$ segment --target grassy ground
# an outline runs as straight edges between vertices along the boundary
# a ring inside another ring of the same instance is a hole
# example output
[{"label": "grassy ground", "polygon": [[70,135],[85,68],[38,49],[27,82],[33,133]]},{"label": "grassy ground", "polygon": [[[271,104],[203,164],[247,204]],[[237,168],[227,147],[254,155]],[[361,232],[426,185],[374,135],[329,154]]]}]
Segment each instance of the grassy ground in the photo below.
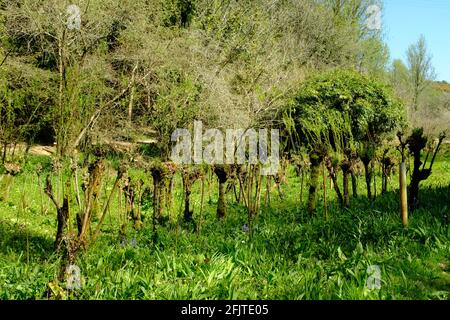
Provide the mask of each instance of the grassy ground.
[{"label": "grassy ground", "polygon": [[[359,199],[352,199],[351,210],[341,210],[335,201],[335,194],[328,189],[328,221],[324,219],[323,190],[319,191],[319,205],[317,217],[309,218],[299,198],[300,180],[290,171],[288,184],[283,186],[286,198],[280,201],[276,190],[272,194],[271,207],[263,207],[255,222],[254,234],[251,239],[242,226],[247,222],[246,209],[234,203],[232,191],[228,195],[228,217],[223,221],[217,221],[215,214],[217,185],[207,186],[203,227],[200,235],[195,234],[193,225],[168,223],[159,227],[157,242],[152,242],[151,207],[144,207],[144,229],[138,232],[129,227],[126,242],[119,237],[119,213],[117,201],[113,203],[99,240],[86,252],[79,256],[77,263],[81,270],[82,288],[69,294],[68,298],[91,299],[450,299],[450,260],[449,227],[445,217],[450,215],[450,153],[439,157],[431,177],[423,183],[421,191],[422,207],[411,216],[408,230],[402,227],[398,211],[397,177],[393,177],[388,194],[380,197],[381,180],[377,181],[377,198],[372,201],[366,200],[362,177],[359,181]],[[35,166],[39,164],[46,170],[50,170],[50,160],[45,157],[32,157],[21,175],[16,176],[8,189],[5,178],[1,181],[2,199],[0,203],[0,299],[47,299],[48,284],[57,278],[61,259],[53,253],[53,242],[56,229],[55,210],[41,190],[44,180],[43,174],[39,185]],[[366,285],[368,266],[378,265],[381,272],[381,290],[369,290]],[[194,219],[198,219],[200,203],[199,182],[194,185],[192,200]],[[182,190],[178,176],[174,206],[176,212],[181,211]],[[133,172],[145,179],[143,172]]]}]

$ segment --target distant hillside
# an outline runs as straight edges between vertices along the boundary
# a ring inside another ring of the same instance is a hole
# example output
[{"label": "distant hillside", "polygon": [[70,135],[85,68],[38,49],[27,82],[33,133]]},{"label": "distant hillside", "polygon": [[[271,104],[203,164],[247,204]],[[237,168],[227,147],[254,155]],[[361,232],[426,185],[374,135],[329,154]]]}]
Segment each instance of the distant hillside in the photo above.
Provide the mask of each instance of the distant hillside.
[{"label": "distant hillside", "polygon": [[445,81],[438,81],[440,82],[435,82],[433,85],[434,88],[436,89],[450,94],[450,84]]}]

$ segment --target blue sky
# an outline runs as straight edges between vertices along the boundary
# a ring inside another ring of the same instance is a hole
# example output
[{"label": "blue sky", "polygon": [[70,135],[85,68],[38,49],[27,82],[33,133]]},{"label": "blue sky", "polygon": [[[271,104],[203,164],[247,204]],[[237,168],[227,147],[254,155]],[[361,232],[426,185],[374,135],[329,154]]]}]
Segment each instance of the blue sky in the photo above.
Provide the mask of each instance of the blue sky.
[{"label": "blue sky", "polygon": [[384,0],[383,28],[385,34],[385,38],[390,50],[391,59],[395,59],[399,58],[406,62],[406,51],[410,44],[415,43],[421,34],[425,36],[429,52],[432,56],[432,62],[437,74],[437,79],[450,82],[450,0]]}]

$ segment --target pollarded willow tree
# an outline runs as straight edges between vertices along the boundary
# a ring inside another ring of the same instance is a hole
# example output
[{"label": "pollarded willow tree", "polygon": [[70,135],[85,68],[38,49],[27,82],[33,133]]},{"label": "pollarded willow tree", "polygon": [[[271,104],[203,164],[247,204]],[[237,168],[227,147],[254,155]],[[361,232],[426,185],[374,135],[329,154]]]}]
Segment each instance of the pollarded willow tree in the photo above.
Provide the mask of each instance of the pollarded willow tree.
[{"label": "pollarded willow tree", "polygon": [[[289,139],[288,148],[294,151],[305,145],[308,149],[311,161],[311,173],[308,206],[308,210],[311,214],[315,211],[316,195],[321,162],[331,153],[341,155],[342,160],[341,164],[344,174],[349,174],[350,170],[349,165],[353,162],[347,157],[353,153],[348,150],[357,150],[360,145],[376,144],[380,142],[384,135],[392,132],[404,123],[405,115],[404,107],[395,97],[387,86],[369,77],[350,70],[333,70],[307,80],[300,88],[289,105],[284,108],[281,113],[286,135]],[[344,194],[348,194],[348,182],[344,186]]]}]

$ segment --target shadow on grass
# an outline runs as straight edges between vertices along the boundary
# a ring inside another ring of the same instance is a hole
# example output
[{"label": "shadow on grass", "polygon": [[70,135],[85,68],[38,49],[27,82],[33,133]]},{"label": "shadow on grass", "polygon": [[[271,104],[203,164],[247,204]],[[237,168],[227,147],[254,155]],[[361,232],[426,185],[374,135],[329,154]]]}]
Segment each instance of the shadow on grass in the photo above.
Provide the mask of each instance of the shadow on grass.
[{"label": "shadow on grass", "polygon": [[27,230],[25,226],[19,224],[15,224],[4,220],[0,220],[0,254],[8,255],[12,252],[16,254],[25,256],[28,254],[31,259],[46,260],[54,253],[53,244],[53,240],[43,236],[34,233]]},{"label": "shadow on grass", "polygon": [[[436,187],[421,187],[419,194],[419,206],[413,211],[409,210],[409,214],[411,215],[427,213],[431,216],[439,219],[444,217],[445,214],[449,215],[450,211],[450,186],[440,186]],[[382,195],[377,195],[374,199],[368,200],[366,196],[361,196],[356,199],[352,199],[351,208],[353,210],[363,210],[376,211],[382,214],[390,214],[399,211],[400,207],[399,203],[400,199],[398,190],[390,191]]]},{"label": "shadow on grass", "polygon": [[309,252],[324,259],[333,258],[333,253],[339,246],[346,255],[351,254],[360,242],[364,247],[369,244],[379,250],[388,250],[408,244],[408,251],[413,254],[426,251],[426,243],[432,243],[436,237],[441,237],[446,234],[450,209],[450,189],[446,186],[437,186],[433,188],[421,188],[420,193],[421,202],[418,209],[410,213],[411,221],[411,229],[405,229],[401,222],[399,211],[399,194],[397,190],[389,191],[370,200],[364,195],[351,199],[351,207],[347,209],[342,209],[337,201],[327,201],[328,221],[325,217],[323,203],[323,197],[317,197],[317,213],[311,217],[306,211],[305,203],[300,206],[298,202],[293,201],[275,202],[271,208],[263,207],[264,214],[258,218],[259,222],[269,227],[283,224],[283,228],[274,228],[261,234],[256,232],[255,236],[261,243],[265,244],[264,249],[273,253],[282,252],[286,255],[291,254],[294,260],[300,252]]}]

